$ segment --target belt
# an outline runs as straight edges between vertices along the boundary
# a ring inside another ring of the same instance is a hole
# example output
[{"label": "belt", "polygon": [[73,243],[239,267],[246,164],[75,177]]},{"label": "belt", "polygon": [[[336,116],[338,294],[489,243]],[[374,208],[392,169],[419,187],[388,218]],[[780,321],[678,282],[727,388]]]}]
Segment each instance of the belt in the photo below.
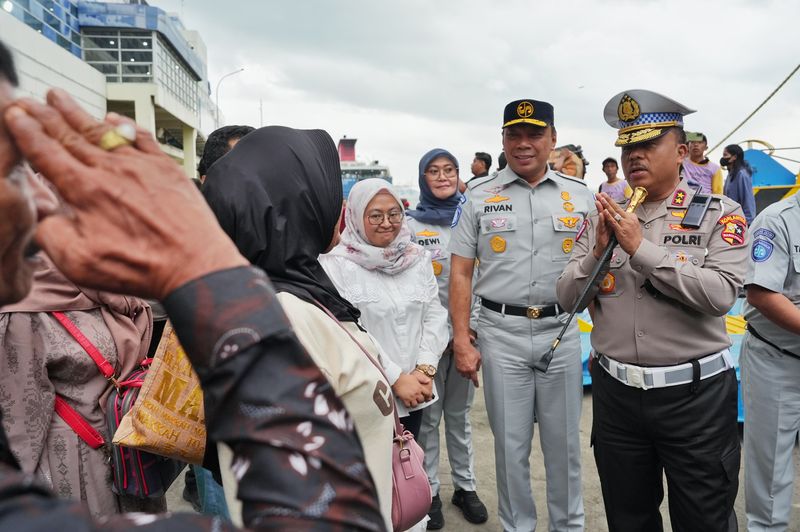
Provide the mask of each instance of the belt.
[{"label": "belt", "polygon": [[495,302],[482,298],[481,302],[483,306],[491,310],[505,315],[524,316],[530,319],[537,319],[547,317],[556,316],[562,312],[561,308],[557,304],[546,306],[520,306],[508,305]]},{"label": "belt", "polygon": [[[693,366],[691,362],[674,366],[660,367],[644,367],[620,363],[601,354],[598,361],[608,374],[625,385],[643,390],[668,387],[692,383],[693,379]],[[700,368],[700,380],[708,379],[734,366],[730,361],[730,351],[726,349],[696,360]]]},{"label": "belt", "polygon": [[800,355],[794,353],[778,346],[772,342],[768,340],[756,331],[749,322],[746,327],[749,332],[756,338],[777,350],[783,354],[789,356],[793,358],[800,359]]}]

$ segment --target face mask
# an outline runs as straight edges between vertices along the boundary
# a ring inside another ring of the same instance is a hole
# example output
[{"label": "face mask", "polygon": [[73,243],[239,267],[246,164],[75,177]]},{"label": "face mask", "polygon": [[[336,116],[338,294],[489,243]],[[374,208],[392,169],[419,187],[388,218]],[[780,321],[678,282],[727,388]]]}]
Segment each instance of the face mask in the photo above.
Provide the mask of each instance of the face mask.
[{"label": "face mask", "polygon": [[726,167],[729,165],[730,161],[730,159],[726,157],[722,157],[719,162],[721,166]]}]

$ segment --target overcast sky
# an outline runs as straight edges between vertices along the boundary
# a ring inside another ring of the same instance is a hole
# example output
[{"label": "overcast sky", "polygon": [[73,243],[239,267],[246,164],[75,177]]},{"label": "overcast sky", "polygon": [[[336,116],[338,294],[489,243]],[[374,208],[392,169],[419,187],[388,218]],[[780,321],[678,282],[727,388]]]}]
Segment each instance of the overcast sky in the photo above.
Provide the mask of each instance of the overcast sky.
[{"label": "overcast sky", "polygon": [[[501,150],[500,127],[504,104],[516,99],[531,98],[553,103],[559,144],[581,144],[589,161],[588,180],[594,186],[604,179],[599,165],[606,156],[618,157],[614,132],[603,120],[602,111],[609,98],[624,89],[643,88],[659,91],[698,111],[686,118],[686,129],[705,132],[712,146],[738,124],[800,63],[800,46],[795,28],[800,17],[800,1],[694,0],[503,1],[363,0],[240,0],[222,3],[217,0],[151,0],[151,4],[181,14],[186,27],[200,31],[208,48],[209,77],[213,88],[220,76],[243,66],[245,71],[222,82],[219,101],[228,122],[260,126],[259,99],[263,99],[264,124],[326,129],[336,140],[343,135],[358,138],[358,157],[389,165],[396,183],[416,185],[418,158],[432,147],[443,147],[456,154],[466,178],[475,151],[489,151],[495,159]],[[800,72],[728,143],[753,138],[767,140],[777,147],[800,146]],[[800,160],[800,150],[783,154]],[[710,155],[716,161],[721,155],[721,148]],[[786,162],[794,173],[800,165]]]}]

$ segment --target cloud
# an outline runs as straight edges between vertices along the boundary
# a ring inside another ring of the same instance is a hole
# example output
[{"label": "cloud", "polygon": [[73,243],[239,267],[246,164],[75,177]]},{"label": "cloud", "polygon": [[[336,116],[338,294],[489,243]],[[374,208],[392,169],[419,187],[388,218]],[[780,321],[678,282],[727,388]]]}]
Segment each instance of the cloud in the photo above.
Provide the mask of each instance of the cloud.
[{"label": "cloud", "polygon": [[[496,156],[500,150],[499,128],[504,104],[523,96],[554,103],[560,143],[582,144],[591,163],[588,169],[593,186],[601,181],[600,162],[607,155],[618,156],[619,150],[613,147],[614,134],[601,117],[607,99],[625,88],[649,88],[663,93],[699,111],[687,118],[687,126],[705,131],[712,146],[763,100],[797,63],[794,25],[800,14],[800,2],[734,0],[647,2],[628,0],[537,2],[518,0],[492,2],[488,0],[377,2],[367,0],[239,1],[223,5],[205,0],[182,3],[185,26],[199,30],[208,48],[211,86],[224,74],[243,65],[246,72],[226,80],[219,96],[227,121],[259,125],[259,100],[263,98],[265,122],[300,127],[324,127],[335,137],[342,134],[359,138],[359,152],[389,165],[398,182],[415,183],[418,158],[434,145],[453,150],[466,171],[475,151],[489,151]],[[800,79],[793,79],[732,141],[755,136],[786,147],[795,144]],[[179,0],[153,0],[164,9],[181,11]]]}]

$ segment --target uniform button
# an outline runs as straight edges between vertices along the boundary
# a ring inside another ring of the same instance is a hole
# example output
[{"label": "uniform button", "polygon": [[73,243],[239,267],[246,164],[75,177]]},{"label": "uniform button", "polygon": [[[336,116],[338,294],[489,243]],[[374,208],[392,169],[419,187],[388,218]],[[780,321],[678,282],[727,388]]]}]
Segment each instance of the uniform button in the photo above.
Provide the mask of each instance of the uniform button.
[{"label": "uniform button", "polygon": [[699,260],[697,258],[693,258],[692,261],[692,262],[694,265],[698,265],[699,264]]},{"label": "uniform button", "polygon": [[641,331],[638,331],[637,333],[637,337],[643,337],[644,335],[645,334]]},{"label": "uniform button", "polygon": [[538,255],[538,250],[534,250],[533,253],[534,256]]},{"label": "uniform button", "polygon": [[533,281],[530,283],[532,287],[533,286],[534,286],[538,283],[535,281]]},{"label": "uniform button", "polygon": [[643,226],[647,229],[649,229],[651,226],[651,224],[649,223],[647,223]]},{"label": "uniform button", "polygon": [[638,271],[641,271],[642,267],[641,265],[638,265],[634,268]]},{"label": "uniform button", "polygon": [[637,298],[640,299],[642,298],[642,293],[640,292],[638,293],[637,294]]},{"label": "uniform button", "polygon": [[534,224],[538,224],[538,219],[534,219],[533,222]]}]

